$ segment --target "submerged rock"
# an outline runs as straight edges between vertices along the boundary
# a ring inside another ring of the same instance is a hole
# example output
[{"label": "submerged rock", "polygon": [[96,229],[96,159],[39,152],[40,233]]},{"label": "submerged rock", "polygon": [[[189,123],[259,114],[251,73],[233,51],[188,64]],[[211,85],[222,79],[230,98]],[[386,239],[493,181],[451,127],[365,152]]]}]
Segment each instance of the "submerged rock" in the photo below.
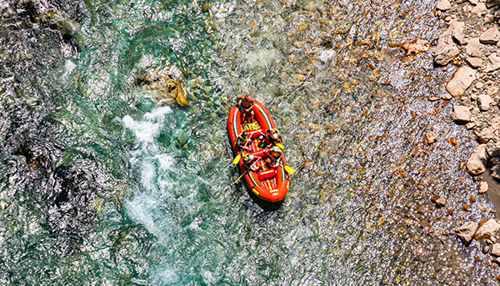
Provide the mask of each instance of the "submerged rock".
[{"label": "submerged rock", "polygon": [[500,224],[498,224],[495,220],[490,218],[491,219],[483,219],[479,224],[479,226],[477,230],[474,235],[474,239],[479,240],[491,237],[492,236],[500,229]]},{"label": "submerged rock", "polygon": [[475,222],[471,221],[469,222],[468,222],[456,229],[455,230],[456,235],[461,239],[464,244],[468,244],[472,239],[474,234],[475,234],[477,228],[477,224]]},{"label": "submerged rock", "polygon": [[438,141],[438,139],[435,133],[431,131],[427,131],[424,136],[423,141],[425,145],[429,145]]},{"label": "submerged rock", "polygon": [[171,66],[173,67],[161,67],[154,69],[147,70],[146,73],[136,78],[135,82],[137,86],[139,86],[148,90],[154,90],[155,93],[154,97],[162,103],[165,104],[172,104],[177,102],[180,106],[185,106],[189,104],[186,98],[187,90],[181,72],[178,68]]},{"label": "submerged rock", "polygon": [[486,155],[486,146],[485,144],[481,144],[473,151],[468,160],[466,165],[467,167],[467,172],[473,175],[478,175],[484,172],[486,169],[487,160]]},{"label": "submerged rock", "polygon": [[435,195],[431,197],[431,200],[435,202],[438,206],[442,206],[446,205],[446,199],[444,197],[437,195]]},{"label": "submerged rock", "polygon": [[427,52],[430,48],[430,44],[427,40],[419,39],[418,40],[403,44],[403,47],[406,51],[406,55],[415,55],[423,52]]}]

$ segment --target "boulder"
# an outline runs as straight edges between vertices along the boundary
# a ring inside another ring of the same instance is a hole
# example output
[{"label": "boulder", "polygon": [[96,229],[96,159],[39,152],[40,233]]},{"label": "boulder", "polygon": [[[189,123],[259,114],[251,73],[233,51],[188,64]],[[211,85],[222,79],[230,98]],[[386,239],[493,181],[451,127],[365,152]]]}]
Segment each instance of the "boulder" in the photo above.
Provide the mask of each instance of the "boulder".
[{"label": "boulder", "polygon": [[500,34],[497,27],[496,26],[487,30],[482,34],[481,35],[479,39],[481,43],[488,44],[496,44],[500,39]]},{"label": "boulder", "polygon": [[423,141],[425,145],[429,145],[438,141],[438,139],[435,133],[431,131],[427,131],[424,136]]},{"label": "boulder", "polygon": [[456,235],[461,239],[464,244],[468,244],[472,239],[477,229],[477,225],[475,222],[471,221],[469,222],[468,222],[456,229],[455,230]]},{"label": "boulder", "polygon": [[478,102],[479,109],[482,111],[486,111],[489,110],[490,106],[490,104],[494,102],[492,98],[488,95],[486,95],[482,94],[484,95],[479,95],[477,100]]},{"label": "boulder", "polygon": [[449,93],[455,97],[457,97],[463,94],[476,78],[476,71],[470,67],[466,66],[460,66],[454,74],[452,79],[446,84],[446,89]]},{"label": "boulder", "polygon": [[500,256],[500,244],[496,243],[492,245],[492,247],[491,254],[495,256]]},{"label": "boulder", "polygon": [[490,218],[490,219],[482,219],[474,235],[474,239],[479,240],[491,237],[492,236],[500,229],[500,224],[498,224],[495,220]]},{"label": "boulder", "polygon": [[461,45],[463,45],[467,42],[465,42],[464,34],[463,32],[465,28],[465,24],[464,22],[460,22],[456,20],[452,20],[449,25],[448,29],[442,34],[441,33],[440,38],[442,37],[446,37],[451,36],[453,40],[457,42]]},{"label": "boulder", "polygon": [[469,3],[473,5],[477,5],[479,1],[477,0],[469,0]]},{"label": "boulder", "polygon": [[423,52],[427,52],[430,48],[430,44],[427,40],[419,39],[418,40],[403,44],[403,47],[406,51],[406,55],[415,55]]},{"label": "boulder", "polygon": [[482,60],[481,58],[473,57],[468,57],[467,56],[466,61],[472,68],[481,68],[482,66]]},{"label": "boulder", "polygon": [[467,172],[473,175],[478,175],[482,173],[486,170],[487,159],[486,154],[486,146],[485,144],[481,144],[473,151],[468,160],[466,164],[467,170]]},{"label": "boulder", "polygon": [[471,39],[470,39],[466,47],[466,53],[471,56],[480,58],[482,55],[484,49],[484,45],[481,44],[479,38],[473,38]]},{"label": "boulder", "polygon": [[488,189],[488,183],[484,181],[481,181],[478,186],[478,193],[483,194],[481,193],[486,193]]},{"label": "boulder", "polygon": [[494,137],[494,135],[491,129],[487,128],[484,128],[477,136],[477,138],[478,142],[482,143],[486,143]]},{"label": "boulder", "polygon": [[189,104],[186,98],[187,90],[180,70],[173,66],[171,67],[160,67],[148,70],[143,74],[141,76],[137,77],[135,81],[136,85],[145,89],[153,92],[153,96],[162,104],[173,104],[177,102],[180,106],[185,106]]},{"label": "boulder", "polygon": [[451,7],[451,2],[450,4],[449,0],[440,0],[436,6],[437,9],[443,11],[449,10]]},{"label": "boulder", "polygon": [[493,53],[494,54],[489,55],[488,58],[490,60],[491,64],[488,64],[488,65],[485,70],[485,72],[490,72],[496,70],[500,68],[500,57]]},{"label": "boulder", "polygon": [[443,36],[438,39],[438,41],[437,46],[434,55],[436,64],[441,65],[445,65],[447,64],[460,53],[460,48],[453,40],[451,36]]},{"label": "boulder", "polygon": [[468,106],[454,106],[453,109],[453,111],[451,115],[452,119],[456,121],[469,122],[471,119],[471,113]]}]

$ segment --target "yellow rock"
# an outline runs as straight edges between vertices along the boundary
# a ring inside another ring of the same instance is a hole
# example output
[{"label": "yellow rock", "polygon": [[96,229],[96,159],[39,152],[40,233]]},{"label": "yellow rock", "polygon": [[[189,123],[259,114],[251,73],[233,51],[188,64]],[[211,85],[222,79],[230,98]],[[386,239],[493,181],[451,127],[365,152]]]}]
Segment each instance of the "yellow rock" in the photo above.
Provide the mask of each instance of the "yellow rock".
[{"label": "yellow rock", "polygon": [[297,74],[297,78],[296,76],[297,80],[301,81],[299,80],[302,80],[304,77],[304,75],[300,74],[298,76]]},{"label": "yellow rock", "polygon": [[161,67],[149,70],[143,75],[136,78],[136,85],[148,90],[152,90],[156,91],[154,97],[163,104],[172,104],[177,103],[182,106],[185,106],[189,104],[186,97],[187,92],[185,83],[182,77],[181,71],[175,67]]}]

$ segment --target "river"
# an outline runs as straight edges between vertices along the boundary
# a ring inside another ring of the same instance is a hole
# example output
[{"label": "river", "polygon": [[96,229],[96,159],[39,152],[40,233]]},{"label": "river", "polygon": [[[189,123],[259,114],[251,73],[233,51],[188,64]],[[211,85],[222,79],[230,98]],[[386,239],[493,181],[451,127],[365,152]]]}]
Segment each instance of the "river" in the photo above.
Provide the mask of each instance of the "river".
[{"label": "river", "polygon": [[[408,57],[400,45],[420,38],[434,42],[447,25],[433,13],[435,1],[363,1],[295,0],[217,1],[89,0],[19,1],[12,0],[0,2],[0,170],[4,175],[0,177],[0,285],[445,285],[491,285],[500,271],[476,242],[465,248],[452,232],[464,221],[495,216],[486,195],[477,195],[477,182],[458,166],[467,159],[475,144],[473,134],[451,121],[449,114],[458,100],[430,102],[428,96],[440,96],[456,67],[444,69],[433,66],[432,51]],[[232,99],[246,92],[267,106],[284,138],[286,159],[295,170],[285,202],[278,208],[270,210],[253,201],[243,183],[231,184],[240,174],[231,164],[232,154],[226,131],[227,114],[231,104],[220,97]],[[190,88],[189,107],[155,105],[146,91],[136,87],[134,81],[143,70],[174,65],[181,70],[187,83],[199,78],[202,85]],[[429,147],[421,143],[424,133],[433,130],[440,140]],[[447,205],[438,209],[429,198],[436,194],[447,197]],[[182,149],[176,142],[180,137],[188,138]]]}]

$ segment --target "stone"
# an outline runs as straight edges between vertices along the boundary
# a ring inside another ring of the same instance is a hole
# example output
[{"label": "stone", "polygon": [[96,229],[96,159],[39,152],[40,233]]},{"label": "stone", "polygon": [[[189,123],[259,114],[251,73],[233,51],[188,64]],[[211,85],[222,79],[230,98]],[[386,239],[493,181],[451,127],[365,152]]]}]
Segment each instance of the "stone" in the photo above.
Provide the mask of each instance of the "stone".
[{"label": "stone", "polygon": [[476,77],[476,71],[470,67],[466,66],[460,66],[454,74],[452,79],[446,84],[446,89],[452,96],[457,97],[462,95],[472,83]]},{"label": "stone", "polygon": [[423,141],[425,145],[429,145],[438,141],[438,139],[435,133],[431,131],[427,131],[424,136]]},{"label": "stone", "polygon": [[490,219],[482,219],[474,235],[474,239],[479,240],[491,237],[492,236],[500,229],[500,224],[498,224],[495,220],[490,218]]},{"label": "stone", "polygon": [[491,64],[490,64],[486,67],[485,72],[490,72],[496,70],[500,68],[500,57],[493,53],[488,56],[489,61],[490,59]]},{"label": "stone", "polygon": [[486,143],[494,137],[494,135],[491,129],[487,128],[485,128],[477,135],[477,139],[479,143]]},{"label": "stone", "polygon": [[451,2],[450,4],[449,0],[440,0],[436,6],[437,9],[443,11],[449,10],[451,7]]},{"label": "stone", "polygon": [[482,34],[481,35],[479,39],[481,43],[486,44],[496,44],[500,39],[500,34],[497,27],[496,26],[487,30]]},{"label": "stone", "polygon": [[465,23],[456,20],[452,20],[449,24],[448,28],[444,33],[440,35],[440,39],[442,37],[446,37],[451,36],[453,40],[457,42],[461,45],[463,45],[466,43],[463,32],[465,28]]},{"label": "stone", "polygon": [[481,44],[479,38],[474,38],[470,39],[466,47],[466,52],[469,56],[476,57],[480,58],[482,55],[484,49],[484,45]]},{"label": "stone", "polygon": [[495,143],[492,141],[491,141],[487,144],[486,149],[486,150],[489,156],[492,157],[500,157],[500,141],[496,143]]},{"label": "stone", "polygon": [[454,42],[451,36],[443,36],[438,39],[437,47],[434,53],[434,61],[439,65],[445,65],[447,64],[460,53],[460,49],[458,45]]},{"label": "stone", "polygon": [[484,95],[479,95],[477,101],[478,101],[478,105],[481,111],[485,111],[489,110],[490,106],[490,104],[494,102],[492,98],[488,95],[486,95],[482,94]]},{"label": "stone", "polygon": [[452,119],[456,121],[469,122],[471,119],[471,114],[469,108],[466,106],[454,106],[453,109],[454,110],[451,115]]},{"label": "stone", "polygon": [[466,61],[471,67],[476,68],[481,68],[482,66],[482,59],[480,58],[472,57],[468,57],[467,56]]},{"label": "stone", "polygon": [[481,144],[474,150],[468,159],[466,164],[467,170],[467,172],[473,175],[478,175],[482,173],[486,170],[487,159],[486,152],[486,146],[485,144]]},{"label": "stone", "polygon": [[477,82],[475,86],[475,88],[480,89],[484,87],[484,83],[482,82]]},{"label": "stone", "polygon": [[441,98],[444,100],[451,100],[453,97],[452,98],[451,94],[447,93],[445,93],[441,95]]},{"label": "stone", "polygon": [[403,44],[403,47],[406,51],[406,55],[415,55],[423,52],[427,52],[430,48],[430,44],[427,40],[419,39],[418,40]]},{"label": "stone", "polygon": [[173,66],[169,67],[160,67],[148,70],[143,74],[135,79],[135,84],[140,87],[153,92],[153,96],[158,100],[160,104],[173,104],[177,102],[180,106],[185,106],[189,104],[186,98],[187,90],[181,72],[178,68]]},{"label": "stone", "polygon": [[481,181],[478,186],[478,192],[479,194],[486,193],[488,190],[488,183],[484,181]]},{"label": "stone", "polygon": [[491,168],[491,175],[494,179],[499,180],[500,180],[500,165],[496,165]]},{"label": "stone", "polygon": [[469,0],[469,3],[473,5],[477,5],[478,4],[478,0]]},{"label": "stone", "polygon": [[485,4],[488,9],[489,9],[498,5],[498,3],[499,5],[498,0],[487,0]]},{"label": "stone", "polygon": [[480,15],[486,11],[486,5],[483,3],[478,3],[476,7],[473,8],[471,12],[474,14]]},{"label": "stone", "polygon": [[471,221],[469,222],[468,222],[456,229],[455,230],[456,235],[461,239],[464,244],[468,244],[472,239],[477,229],[477,225],[475,222]]},{"label": "stone", "polygon": [[446,199],[444,197],[437,195],[435,195],[431,197],[431,200],[435,202],[438,206],[442,206],[446,205]]}]

